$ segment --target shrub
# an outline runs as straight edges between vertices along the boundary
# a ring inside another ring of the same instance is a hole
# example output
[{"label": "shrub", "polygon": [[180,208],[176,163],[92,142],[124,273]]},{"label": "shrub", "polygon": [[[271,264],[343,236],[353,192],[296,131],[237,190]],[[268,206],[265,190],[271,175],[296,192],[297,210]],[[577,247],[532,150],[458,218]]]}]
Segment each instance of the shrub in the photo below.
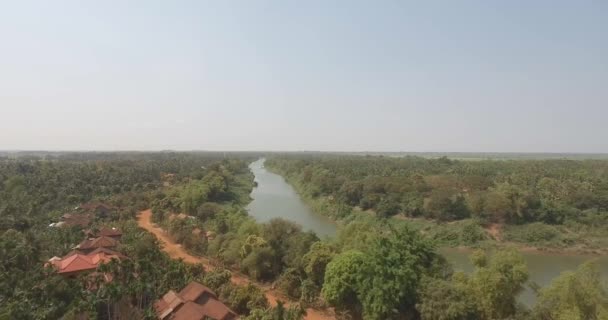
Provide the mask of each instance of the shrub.
[{"label": "shrub", "polygon": [[536,245],[562,244],[562,241],[559,230],[552,226],[539,222],[518,226],[510,226],[505,229],[504,238],[505,240]]}]

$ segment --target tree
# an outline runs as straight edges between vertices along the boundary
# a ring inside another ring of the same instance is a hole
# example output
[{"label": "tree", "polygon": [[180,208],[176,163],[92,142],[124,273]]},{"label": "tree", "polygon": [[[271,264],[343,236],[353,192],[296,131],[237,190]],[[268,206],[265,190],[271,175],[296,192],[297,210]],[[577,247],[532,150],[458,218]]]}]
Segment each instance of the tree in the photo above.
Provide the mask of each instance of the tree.
[{"label": "tree", "polygon": [[245,317],[244,320],[302,320],[306,314],[306,311],[299,305],[293,305],[286,308],[282,301],[277,301],[277,305],[273,308],[269,308],[263,309],[260,308],[252,310],[249,316]]},{"label": "tree", "polygon": [[481,320],[505,319],[515,315],[518,311],[516,298],[524,290],[524,285],[528,279],[528,273],[526,264],[521,254],[514,249],[504,249],[490,256],[482,251],[477,251],[472,255],[471,259],[475,267],[473,274],[469,277],[459,274],[455,275],[455,280],[468,287],[469,294],[473,297],[480,316]]},{"label": "tree", "polygon": [[181,208],[185,214],[192,215],[196,213],[197,208],[209,198],[210,191],[208,186],[199,181],[189,185],[185,187],[181,194],[182,207]]},{"label": "tree", "polygon": [[376,213],[378,217],[387,218],[399,213],[400,209],[401,209],[399,205],[398,200],[393,197],[385,197],[377,204],[376,209]]},{"label": "tree", "polygon": [[226,301],[237,314],[248,315],[254,309],[268,308],[268,301],[260,288],[252,284],[249,284],[245,286],[231,286],[229,290],[224,290],[227,292],[222,292],[222,299]]},{"label": "tree", "polygon": [[309,279],[319,286],[322,286],[324,277],[325,275],[326,267],[336,254],[335,249],[328,243],[323,241],[319,241],[312,244],[308,253],[303,257],[304,263],[304,270]]},{"label": "tree", "polygon": [[206,202],[202,204],[196,209],[196,216],[203,221],[205,221],[211,218],[212,218],[219,213],[222,209],[222,208],[219,204],[212,202]]},{"label": "tree", "polygon": [[218,201],[222,200],[222,197],[227,190],[227,182],[224,176],[220,173],[218,171],[212,170],[201,180],[205,186],[207,191],[208,191],[207,195],[209,200],[214,201]]},{"label": "tree", "polygon": [[282,259],[285,266],[296,269],[301,272],[304,272],[303,258],[309,251],[313,244],[319,242],[319,239],[314,232],[310,231],[305,232],[299,232],[294,234],[288,238],[287,245],[287,250],[285,254]]},{"label": "tree", "polygon": [[420,300],[416,307],[422,320],[479,320],[475,306],[475,300],[469,293],[466,286],[459,282],[440,279],[427,278],[421,286],[421,290],[419,292]]},{"label": "tree", "polygon": [[302,292],[302,278],[299,272],[292,268],[288,268],[281,274],[277,282],[277,285],[280,290],[288,295],[291,298],[296,300],[301,298]]},{"label": "tree", "polygon": [[322,293],[325,300],[332,305],[339,311],[344,310],[349,311],[356,315],[361,314],[362,310],[361,302],[358,295],[359,287],[360,277],[363,272],[362,268],[365,262],[366,258],[365,254],[359,251],[352,250],[344,252],[335,257],[327,266]]},{"label": "tree", "polygon": [[424,208],[427,216],[441,220],[446,221],[467,218],[470,214],[469,210],[462,195],[456,194],[452,191],[447,189],[435,189],[426,201]]},{"label": "tree", "polygon": [[400,313],[410,313],[415,312],[415,307],[418,287],[422,277],[428,274],[437,257],[434,246],[406,224],[396,229],[392,229],[391,233],[377,240],[368,253],[361,271],[358,292],[366,319],[388,319],[396,317]]},{"label": "tree", "polygon": [[560,276],[553,280],[550,286],[540,290],[538,300],[534,309],[534,314],[538,320],[601,320],[608,319],[608,288],[602,280],[600,276],[598,265],[593,262],[582,264],[575,272],[570,271],[562,273]]},{"label": "tree", "polygon": [[350,181],[343,184],[338,192],[338,198],[342,201],[351,206],[355,206],[359,204],[363,194],[363,185],[359,182]]},{"label": "tree", "polygon": [[276,253],[273,248],[267,246],[254,248],[242,261],[241,266],[242,270],[257,280],[271,280],[280,273],[281,267],[277,262]]},{"label": "tree", "polygon": [[438,256],[433,245],[407,226],[404,225],[377,239],[366,252],[348,251],[337,256],[327,266],[322,293],[326,300],[334,305],[339,309],[351,311],[355,315],[362,313],[366,319],[389,319],[396,318],[400,314],[415,313],[415,306],[420,282],[423,276],[431,274]]}]

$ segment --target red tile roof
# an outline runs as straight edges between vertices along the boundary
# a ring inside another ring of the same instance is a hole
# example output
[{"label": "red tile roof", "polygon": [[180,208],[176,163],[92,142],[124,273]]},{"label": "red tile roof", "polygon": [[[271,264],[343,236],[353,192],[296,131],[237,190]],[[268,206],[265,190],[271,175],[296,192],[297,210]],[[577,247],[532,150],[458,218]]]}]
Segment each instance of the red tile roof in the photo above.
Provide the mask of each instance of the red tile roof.
[{"label": "red tile roof", "polygon": [[164,319],[172,313],[176,309],[182,305],[184,301],[173,291],[171,290],[166,293],[163,297],[155,302],[154,307],[159,318]]},{"label": "red tile roof", "polygon": [[191,282],[185,287],[180,291],[179,295],[183,300],[188,301],[194,301],[198,299],[202,294],[207,293],[216,300],[218,298],[213,291],[207,287],[197,282]]},{"label": "red tile roof", "polygon": [[213,319],[222,320],[228,320],[236,318],[236,314],[220,301],[215,299],[210,299],[201,305],[203,309],[200,309],[204,315]]},{"label": "red tile roof", "polygon": [[102,227],[104,228],[100,229],[97,233],[97,237],[98,236],[115,237],[122,236],[122,232],[119,230],[115,228]]},{"label": "red tile roof", "polygon": [[172,315],[171,320],[201,320],[205,319],[208,315],[203,311],[203,306],[193,302],[189,301],[186,302]]},{"label": "red tile roof", "polygon": [[105,253],[106,255],[115,256],[122,259],[127,257],[116,251],[106,248],[98,248],[87,254],[90,255],[91,255],[99,253]]},{"label": "red tile roof", "polygon": [[78,214],[74,213],[70,214],[68,213],[69,214],[64,214],[62,217],[63,221],[66,226],[75,226],[86,227],[90,224],[92,219],[90,215],[86,214]]},{"label": "red tile roof", "polygon": [[118,245],[118,241],[112,238],[106,236],[103,236],[92,239],[89,239],[85,240],[78,245],[78,248],[82,250],[94,249],[99,248],[110,248],[115,247]]},{"label": "red tile roof", "polygon": [[[237,315],[225,305],[217,299],[216,295],[213,291],[199,283],[195,282],[191,282],[178,293],[170,291],[155,303],[154,306],[157,316],[162,320],[198,320],[208,318],[218,320],[227,320],[236,319]],[[204,299],[199,299],[207,293],[208,298]]]},{"label": "red tile roof", "polygon": [[120,259],[120,256],[103,252],[97,252],[86,255],[78,253],[73,253],[63,258],[59,258],[55,257],[49,260],[49,263],[56,269],[59,274],[65,274],[93,270],[97,268],[101,264],[109,262],[112,259]]}]

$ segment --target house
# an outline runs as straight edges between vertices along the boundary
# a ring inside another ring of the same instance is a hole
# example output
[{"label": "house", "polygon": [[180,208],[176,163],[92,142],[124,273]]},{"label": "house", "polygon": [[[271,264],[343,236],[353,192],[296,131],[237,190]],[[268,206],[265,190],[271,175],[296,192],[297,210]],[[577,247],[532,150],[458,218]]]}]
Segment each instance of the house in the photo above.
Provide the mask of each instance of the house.
[{"label": "house", "polygon": [[56,224],[55,226],[70,227],[80,227],[84,228],[89,226],[91,224],[92,218],[89,214],[67,213],[62,216],[61,219],[62,221]]},{"label": "house", "polygon": [[97,230],[87,230],[85,233],[87,236],[92,238],[95,237],[109,237],[113,239],[118,241],[120,240],[122,236],[122,232],[116,228],[102,227],[101,229]]},{"label": "house", "polygon": [[105,218],[109,216],[116,208],[106,204],[98,202],[92,202],[81,205],[80,208],[82,209],[93,214],[98,217]]},{"label": "house", "polygon": [[111,249],[117,247],[119,243],[118,241],[110,237],[104,236],[95,238],[87,239],[81,242],[77,247],[78,250],[85,253],[89,253],[99,248],[106,248]]},{"label": "house", "polygon": [[162,298],[155,302],[154,307],[156,314],[160,320],[201,320],[205,319],[222,320],[231,320],[238,319],[237,314],[231,310],[219,300],[215,293],[210,289],[197,282],[191,282],[177,294],[171,290],[165,294]]},{"label": "house", "polygon": [[75,276],[84,272],[88,272],[96,270],[100,264],[107,263],[113,259],[117,259],[119,260],[125,256],[110,250],[105,249],[94,251],[88,254],[84,254],[74,251],[62,258],[56,257],[49,259],[47,265],[52,267],[60,274],[66,276]]}]

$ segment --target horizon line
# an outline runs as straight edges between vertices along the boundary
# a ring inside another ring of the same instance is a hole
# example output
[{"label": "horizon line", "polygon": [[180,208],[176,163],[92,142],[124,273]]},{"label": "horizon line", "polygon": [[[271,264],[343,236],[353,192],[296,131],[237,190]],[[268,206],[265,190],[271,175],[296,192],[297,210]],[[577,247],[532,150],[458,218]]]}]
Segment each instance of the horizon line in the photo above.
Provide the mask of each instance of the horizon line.
[{"label": "horizon line", "polygon": [[240,150],[236,149],[217,150],[201,149],[111,149],[0,149],[0,152],[62,152],[85,153],[110,153],[133,152],[143,153],[176,152],[227,152],[231,153],[238,152],[259,152],[282,153],[371,153],[389,153],[394,154],[399,153],[408,154],[406,153],[419,154],[425,153],[448,154],[553,154],[557,155],[561,154],[580,155],[608,155],[608,152],[585,152],[563,151],[392,151],[388,150],[382,151],[360,150],[348,150],[344,151],[334,150],[282,150],[244,149]]}]

